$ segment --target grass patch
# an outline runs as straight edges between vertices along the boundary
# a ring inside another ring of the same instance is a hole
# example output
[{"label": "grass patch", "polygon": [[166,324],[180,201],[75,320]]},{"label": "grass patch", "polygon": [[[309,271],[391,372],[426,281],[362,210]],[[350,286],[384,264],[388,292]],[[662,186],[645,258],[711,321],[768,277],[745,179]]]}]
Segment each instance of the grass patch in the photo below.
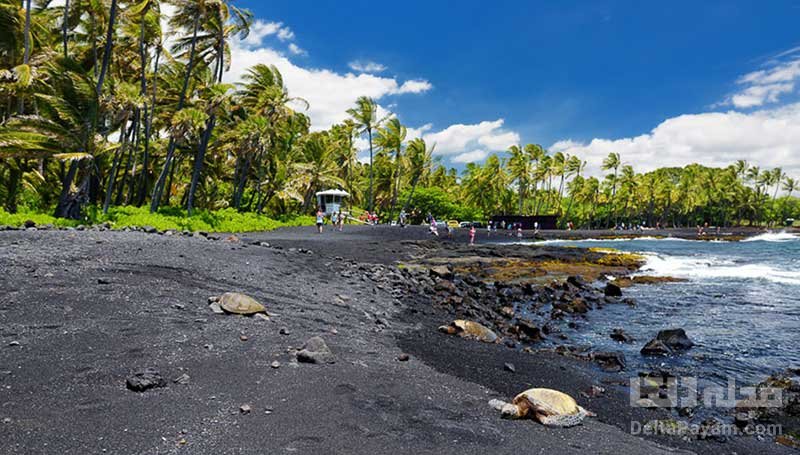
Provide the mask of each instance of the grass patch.
[{"label": "grass patch", "polygon": [[61,227],[96,224],[106,222],[110,223],[113,229],[122,229],[126,227],[138,227],[151,226],[160,230],[179,230],[215,232],[244,232],[273,230],[279,227],[313,225],[315,220],[312,216],[283,216],[274,218],[250,212],[241,213],[231,208],[214,211],[196,210],[192,217],[188,217],[185,210],[171,207],[161,208],[157,213],[151,214],[148,208],[142,207],[125,206],[110,208],[108,213],[104,214],[96,207],[89,207],[85,220],[67,220],[40,213],[24,213],[10,214],[0,209],[0,225],[21,226],[29,219],[39,225],[50,225]]}]

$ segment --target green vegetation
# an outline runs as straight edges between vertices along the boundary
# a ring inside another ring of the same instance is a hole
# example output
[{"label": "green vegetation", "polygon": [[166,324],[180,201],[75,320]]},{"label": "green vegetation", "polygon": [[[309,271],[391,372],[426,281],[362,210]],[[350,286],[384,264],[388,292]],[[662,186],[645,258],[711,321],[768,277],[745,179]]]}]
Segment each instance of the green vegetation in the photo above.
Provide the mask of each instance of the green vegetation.
[{"label": "green vegetation", "polygon": [[[377,211],[383,220],[394,219],[404,209],[417,222],[429,211],[439,219],[477,220],[496,214],[555,214],[578,227],[601,228],[623,223],[674,226],[749,224],[776,224],[789,217],[800,218],[800,202],[792,196],[799,184],[779,169],[763,170],[741,161],[722,169],[693,165],[639,174],[614,152],[601,163],[608,175],[601,179],[584,176],[585,163],[580,157],[550,152],[535,144],[512,146],[504,156],[490,155],[483,164],[469,163],[461,174],[434,159],[435,144],[407,136],[407,129],[396,117],[378,118],[375,101],[362,96],[348,112],[350,118],[324,131],[311,131],[306,102],[290,95],[277,68],[261,64],[249,68],[241,85],[222,84],[223,75],[230,65],[230,40],[248,34],[252,15],[224,0],[163,0],[71,2],[51,7],[49,2],[0,1],[0,200],[5,224],[20,224],[16,213],[43,224],[68,225],[74,220],[110,220],[116,224],[235,231],[267,228],[289,216],[314,212],[316,190],[338,187],[349,191],[353,214],[365,209]],[[354,143],[361,136],[369,145],[369,164],[361,164]],[[161,19],[167,20],[174,34],[167,45]],[[176,13],[168,19],[161,12],[164,4],[174,5]]]},{"label": "green vegetation", "polygon": [[77,220],[58,218],[47,214],[35,213],[19,213],[11,214],[0,208],[0,225],[21,226],[28,221],[33,221],[37,226],[48,225],[62,227],[98,224],[108,222],[113,229],[122,229],[126,227],[141,227],[150,226],[160,230],[179,230],[217,232],[240,232],[263,231],[288,226],[312,225],[315,219],[310,216],[285,216],[275,219],[253,213],[240,213],[230,208],[214,211],[195,211],[192,217],[188,217],[185,211],[174,208],[162,208],[156,213],[150,213],[148,209],[129,206],[110,208],[106,214],[96,208],[90,208],[85,219]]}]

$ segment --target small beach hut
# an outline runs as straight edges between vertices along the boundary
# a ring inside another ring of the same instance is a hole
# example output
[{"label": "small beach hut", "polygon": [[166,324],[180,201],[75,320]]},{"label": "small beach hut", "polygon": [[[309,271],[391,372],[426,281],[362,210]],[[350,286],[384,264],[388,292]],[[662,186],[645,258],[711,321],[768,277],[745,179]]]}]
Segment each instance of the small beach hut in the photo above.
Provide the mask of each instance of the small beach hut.
[{"label": "small beach hut", "polygon": [[330,190],[321,191],[316,193],[317,200],[317,204],[326,215],[341,211],[345,198],[349,197],[349,193],[342,190],[332,189]]}]

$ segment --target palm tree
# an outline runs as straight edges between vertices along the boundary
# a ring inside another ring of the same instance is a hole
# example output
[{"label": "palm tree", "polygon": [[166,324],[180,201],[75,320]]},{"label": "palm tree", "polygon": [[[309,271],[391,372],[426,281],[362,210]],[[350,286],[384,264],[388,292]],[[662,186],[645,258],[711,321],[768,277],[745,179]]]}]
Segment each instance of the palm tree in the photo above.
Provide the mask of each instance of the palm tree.
[{"label": "palm tree", "polygon": [[782,189],[787,192],[787,197],[791,197],[792,193],[800,188],[799,182],[793,178],[786,177],[783,182]]},{"label": "palm tree", "polygon": [[524,149],[517,145],[512,145],[508,150],[510,157],[507,163],[509,173],[512,179],[517,181],[518,187],[518,214],[524,215],[523,207],[529,185],[529,181],[531,176],[531,161]]},{"label": "palm tree", "polygon": [[360,131],[360,134],[367,133],[368,137],[370,158],[369,175],[368,211],[373,213],[374,205],[373,182],[374,179],[373,170],[373,137],[372,139],[373,130],[377,128],[381,122],[377,120],[377,106],[373,99],[366,96],[362,96],[357,99],[355,108],[351,108],[347,112],[356,124]]},{"label": "palm tree", "polygon": [[[602,161],[602,169],[606,171],[613,170],[613,174],[609,175],[611,186],[611,198],[610,200],[611,208],[608,213],[606,223],[607,227],[609,225],[610,219],[613,212],[615,212],[615,201],[617,185],[618,170],[621,164],[620,155],[612,152]],[[616,225],[616,218],[615,223]]]},{"label": "palm tree", "polygon": [[394,162],[391,169],[390,182],[391,188],[391,197],[389,215],[389,220],[393,219],[394,211],[396,205],[399,188],[402,165],[402,152],[403,146],[407,133],[407,128],[403,126],[397,117],[393,117],[386,122],[385,127],[379,130],[376,140],[377,145],[383,150],[394,152]]},{"label": "palm tree", "polygon": [[435,144],[429,150],[423,138],[415,138],[409,142],[406,150],[409,164],[409,169],[411,176],[411,189],[408,197],[403,207],[403,211],[406,212],[413,199],[414,193],[419,182],[424,175],[429,172],[432,162],[432,155],[435,148]]}]

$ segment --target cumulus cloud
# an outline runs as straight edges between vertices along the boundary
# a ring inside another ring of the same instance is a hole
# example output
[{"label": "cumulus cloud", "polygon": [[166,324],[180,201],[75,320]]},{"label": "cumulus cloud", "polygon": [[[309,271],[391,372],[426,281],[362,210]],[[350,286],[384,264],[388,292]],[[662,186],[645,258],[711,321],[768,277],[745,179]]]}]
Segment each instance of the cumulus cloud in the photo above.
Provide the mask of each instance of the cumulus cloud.
[{"label": "cumulus cloud", "polygon": [[244,46],[260,46],[265,38],[268,36],[275,36],[282,41],[288,41],[293,40],[295,36],[293,31],[288,26],[284,26],[282,22],[269,22],[258,19],[251,24],[249,35],[240,43]]},{"label": "cumulus cloud", "polygon": [[[311,105],[307,113],[312,121],[312,128],[316,130],[325,129],[336,123],[343,121],[348,117],[346,110],[354,106],[356,99],[361,96],[368,96],[378,100],[390,95],[421,94],[433,88],[429,81],[416,79],[401,82],[392,77],[385,77],[368,74],[341,73],[327,69],[305,67],[294,63],[285,55],[277,50],[267,46],[253,46],[234,40],[231,44],[231,68],[224,78],[227,82],[240,82],[247,68],[258,63],[271,64],[276,66],[282,74],[286,85],[291,96],[305,99]],[[380,118],[389,113],[381,107],[378,113]]]},{"label": "cumulus cloud", "polygon": [[367,73],[379,73],[384,71],[388,68],[384,65],[376,62],[370,61],[359,60],[355,60],[348,63],[348,65],[353,71]]},{"label": "cumulus cloud", "polygon": [[600,168],[603,158],[613,151],[619,153],[624,163],[632,165],[637,171],[646,171],[665,166],[682,166],[694,163],[723,168],[739,159],[767,168],[780,167],[792,174],[800,174],[800,102],[778,108],[760,110],[746,113],[734,111],[682,115],[664,121],[647,134],[634,137],[613,139],[596,138],[587,143],[570,140],[558,141],[549,148],[551,152],[560,151],[578,156],[587,162],[587,174],[600,176],[604,173]]},{"label": "cumulus cloud", "polygon": [[450,160],[455,163],[471,163],[481,161],[486,158],[489,154],[489,152],[484,150],[477,149],[472,151],[466,152],[456,155]]},{"label": "cumulus cloud", "polygon": [[800,48],[795,48],[777,55],[775,59],[771,60],[768,68],[746,74],[738,79],[737,83],[741,88],[736,92],[728,97],[723,104],[732,105],[738,108],[749,108],[761,106],[765,104],[778,102],[782,95],[794,92],[797,80],[800,79],[800,58],[797,54]]},{"label": "cumulus cloud", "polygon": [[429,144],[436,143],[436,153],[440,155],[462,155],[468,153],[473,153],[479,149],[489,152],[506,150],[509,146],[519,143],[520,138],[517,132],[503,130],[504,120],[503,118],[492,121],[485,121],[475,124],[455,124],[437,132],[426,132],[431,129],[429,124],[424,126],[425,130],[421,136]]}]

